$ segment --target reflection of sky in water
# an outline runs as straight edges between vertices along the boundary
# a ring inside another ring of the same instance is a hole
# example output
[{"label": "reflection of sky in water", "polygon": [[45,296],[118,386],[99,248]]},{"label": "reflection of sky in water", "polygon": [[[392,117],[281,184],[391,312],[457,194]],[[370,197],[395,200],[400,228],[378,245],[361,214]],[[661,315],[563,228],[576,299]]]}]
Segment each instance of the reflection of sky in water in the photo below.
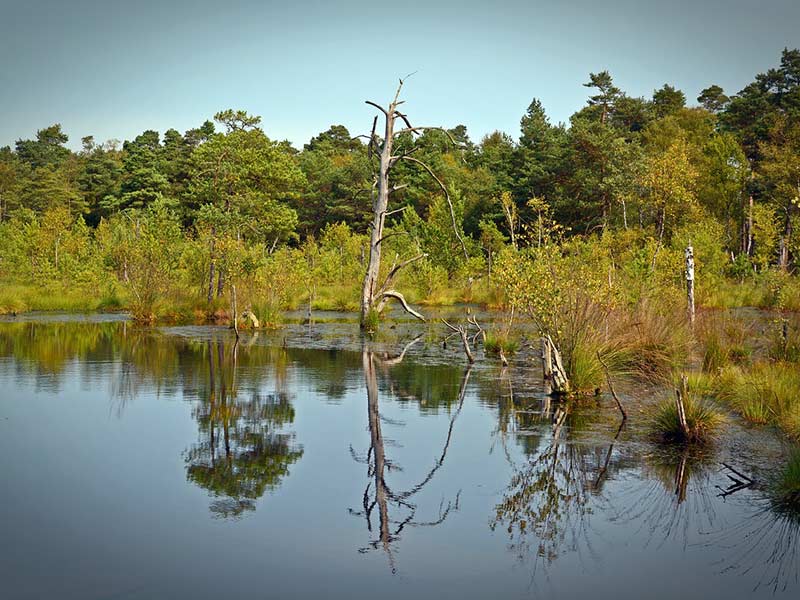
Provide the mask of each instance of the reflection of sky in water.
[{"label": "reflection of sky in water", "polygon": [[[781,454],[781,446],[764,432],[736,427],[706,456],[661,453],[645,442],[636,415],[621,432],[610,402],[567,415],[561,428],[551,426],[559,406],[547,406],[538,388],[539,368],[524,352],[505,373],[490,361],[480,361],[465,380],[464,361],[456,342],[442,350],[440,328],[403,322],[372,344],[373,375],[366,375],[360,340],[351,323],[325,323],[244,337],[235,350],[224,328],[167,328],[143,331],[121,323],[34,324],[19,322],[0,324],[0,472],[3,482],[2,553],[0,568],[5,597],[126,598],[249,596],[362,598],[380,591],[381,597],[527,597],[572,598],[585,593],[599,598],[794,597],[797,593],[796,522],[776,514],[758,488],[719,498],[730,482],[722,460],[762,479]],[[381,535],[374,424],[379,423],[390,535]],[[368,390],[374,382],[378,422],[368,419]],[[402,361],[391,360],[422,331]]]}]

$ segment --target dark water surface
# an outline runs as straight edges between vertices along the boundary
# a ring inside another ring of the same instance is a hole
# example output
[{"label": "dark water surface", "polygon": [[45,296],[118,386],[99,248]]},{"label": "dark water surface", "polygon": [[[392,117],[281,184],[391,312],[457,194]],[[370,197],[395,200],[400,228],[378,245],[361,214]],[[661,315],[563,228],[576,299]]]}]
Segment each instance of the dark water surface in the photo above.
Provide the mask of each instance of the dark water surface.
[{"label": "dark water surface", "polygon": [[750,598],[798,597],[798,518],[774,511],[763,484],[721,497],[732,481],[722,461],[762,482],[786,451],[770,433],[736,426],[711,451],[688,454],[660,452],[646,440],[641,422],[646,400],[631,399],[631,423],[621,430],[613,404],[604,398],[563,418],[540,390],[540,371],[528,352],[521,352],[507,371],[486,358],[467,370],[455,340],[443,351],[441,327],[402,322],[377,341],[363,344],[352,321],[329,314],[329,322],[244,337],[237,346],[226,329],[205,327],[142,329],[97,318],[0,323],[0,509],[0,596],[7,599],[318,598]]}]

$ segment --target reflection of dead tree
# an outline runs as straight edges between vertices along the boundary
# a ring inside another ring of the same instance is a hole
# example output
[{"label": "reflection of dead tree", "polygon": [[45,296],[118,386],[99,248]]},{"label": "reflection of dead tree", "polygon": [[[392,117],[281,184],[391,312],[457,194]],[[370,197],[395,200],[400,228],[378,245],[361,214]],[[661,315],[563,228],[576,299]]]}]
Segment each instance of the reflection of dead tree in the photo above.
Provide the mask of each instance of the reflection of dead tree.
[{"label": "reflection of dead tree", "polygon": [[613,439],[609,445],[603,465],[598,474],[593,486],[594,490],[597,491],[601,489],[602,482],[605,480],[613,451],[615,445],[625,425],[625,420],[623,417],[623,421],[620,424]]},{"label": "reflection of dead tree", "polygon": [[424,337],[424,334],[420,334],[405,345],[403,349],[400,354],[394,357],[389,357],[387,353],[381,362],[386,366],[393,366],[401,363],[404,359],[407,352]]},{"label": "reflection of dead tree", "polygon": [[[385,453],[385,441],[383,437],[381,426],[385,419],[380,415],[378,381],[374,354],[365,348],[362,355],[367,392],[368,416],[368,424],[370,432],[370,446],[364,461],[368,466],[368,474],[371,480],[364,491],[362,503],[363,511],[350,511],[366,519],[368,531],[373,532],[372,517],[377,507],[378,519],[378,538],[370,543],[370,547],[375,548],[382,547],[387,554],[392,572],[397,572],[391,545],[406,527],[426,527],[438,525],[444,521],[452,510],[458,510],[460,491],[452,501],[440,503],[437,517],[429,521],[420,521],[416,519],[417,505],[410,501],[412,497],[419,492],[430,482],[445,460],[452,436],[454,425],[463,405],[469,376],[469,368],[465,373],[459,393],[458,407],[451,417],[448,431],[442,451],[432,468],[421,481],[406,491],[398,492],[391,489],[386,480],[386,473],[400,469],[388,460]],[[399,519],[393,519],[390,515],[390,509],[392,505],[404,511],[405,515]],[[415,343],[415,338],[404,350],[401,356]],[[400,363],[398,359],[390,359],[392,365]]]}]

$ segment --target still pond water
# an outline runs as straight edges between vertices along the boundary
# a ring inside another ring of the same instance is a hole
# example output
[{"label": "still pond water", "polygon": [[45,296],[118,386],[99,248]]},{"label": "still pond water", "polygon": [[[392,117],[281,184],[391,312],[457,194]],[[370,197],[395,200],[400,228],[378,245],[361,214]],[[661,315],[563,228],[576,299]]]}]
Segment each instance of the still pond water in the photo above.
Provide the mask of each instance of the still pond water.
[{"label": "still pond water", "polygon": [[774,512],[762,485],[723,495],[733,482],[722,462],[763,481],[787,451],[772,434],[735,425],[711,452],[689,455],[660,452],[647,442],[641,423],[648,393],[630,395],[631,423],[621,430],[613,404],[604,398],[561,419],[559,407],[546,401],[534,357],[522,352],[505,371],[486,358],[467,370],[456,343],[443,350],[441,328],[402,322],[378,341],[363,343],[353,322],[338,317],[312,327],[293,325],[273,334],[247,335],[235,346],[229,330],[210,327],[138,328],[110,317],[0,321],[0,478],[2,482],[0,580],[4,599],[403,598],[798,598],[798,518]]}]

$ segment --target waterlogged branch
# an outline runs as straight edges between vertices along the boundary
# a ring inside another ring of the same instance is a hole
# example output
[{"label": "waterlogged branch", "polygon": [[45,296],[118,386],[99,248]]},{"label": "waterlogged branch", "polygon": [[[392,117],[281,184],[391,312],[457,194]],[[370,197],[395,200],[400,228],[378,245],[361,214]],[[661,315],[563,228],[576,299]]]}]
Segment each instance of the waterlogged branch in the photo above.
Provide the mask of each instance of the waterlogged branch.
[{"label": "waterlogged branch", "polygon": [[471,350],[469,340],[467,336],[467,332],[465,327],[461,325],[456,327],[443,318],[440,320],[451,330],[459,334],[461,338],[464,350],[469,363],[474,365],[475,361],[474,355]]},{"label": "waterlogged branch", "polygon": [[601,356],[599,350],[597,353],[597,357],[603,368],[605,373],[610,392],[618,407],[622,415],[623,422],[627,421],[627,414],[620,400],[615,391],[613,386],[609,369],[607,364],[603,360]]}]

